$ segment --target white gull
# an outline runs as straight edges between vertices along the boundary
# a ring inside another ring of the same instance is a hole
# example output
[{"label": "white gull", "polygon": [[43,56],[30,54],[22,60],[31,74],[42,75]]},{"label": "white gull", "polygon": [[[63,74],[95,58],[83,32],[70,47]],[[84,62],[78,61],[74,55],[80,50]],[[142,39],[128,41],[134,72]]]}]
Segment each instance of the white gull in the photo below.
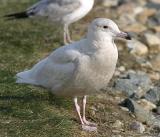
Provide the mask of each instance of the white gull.
[{"label": "white gull", "polygon": [[[39,62],[35,65],[34,65],[32,69],[17,74],[17,83],[23,83],[35,85],[44,87],[50,90],[54,94],[60,96],[71,97],[75,98],[74,99],[75,106],[81,123],[84,130],[92,131],[96,130],[96,125],[86,120],[85,114],[86,102],[86,96],[95,93],[100,93],[100,90],[107,86],[108,83],[112,77],[115,70],[116,65],[118,57],[118,53],[117,48],[113,40],[117,37],[125,38],[126,39],[130,39],[128,34],[120,31],[118,27],[112,20],[108,19],[100,18],[96,18],[91,24],[88,29],[87,37],[71,44],[70,45],[61,47],[52,52],[49,56]],[[80,112],[80,106],[79,106],[76,98],[83,95],[83,108],[82,106],[83,112],[81,116]]]},{"label": "white gull", "polygon": [[75,22],[84,17],[92,8],[94,4],[94,0],[40,0],[40,1],[26,10],[27,11],[22,12],[5,15],[8,19],[21,19],[31,17],[40,16],[49,18],[49,20],[62,24],[64,27],[64,43],[66,44],[72,42],[71,38],[70,37],[69,29],[68,28],[70,24]]}]

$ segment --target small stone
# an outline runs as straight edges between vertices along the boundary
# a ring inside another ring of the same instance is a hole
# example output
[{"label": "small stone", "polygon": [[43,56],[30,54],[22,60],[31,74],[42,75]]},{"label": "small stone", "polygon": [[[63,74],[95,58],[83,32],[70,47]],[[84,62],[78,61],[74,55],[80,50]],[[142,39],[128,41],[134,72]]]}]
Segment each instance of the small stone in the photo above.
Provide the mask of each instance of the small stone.
[{"label": "small stone", "polygon": [[142,13],[144,10],[145,9],[141,6],[137,7],[135,7],[134,10],[134,14],[136,15]]},{"label": "small stone", "polygon": [[144,108],[142,109],[145,109],[147,111],[151,111],[156,108],[156,105],[151,102],[146,100],[147,99],[141,99],[137,101],[138,104]]},{"label": "small stone", "polygon": [[158,4],[160,4],[160,1],[158,0],[148,0],[151,2]]},{"label": "small stone", "polygon": [[117,12],[120,16],[121,15],[125,13],[126,13],[130,14],[134,12],[135,5],[133,4],[135,3],[129,2],[127,3],[125,3],[119,6],[118,5]]},{"label": "small stone", "polygon": [[158,71],[160,72],[160,54],[159,54],[155,56],[151,61],[152,66],[153,70]]},{"label": "small stone", "polygon": [[120,25],[123,29],[127,27],[125,26],[129,26],[128,25],[136,23],[136,21],[133,14],[129,14],[127,12],[123,13],[123,14],[119,16],[119,23]]},{"label": "small stone", "polygon": [[134,32],[139,33],[145,31],[147,29],[143,24],[137,23],[133,23],[135,24],[129,25],[124,27],[123,30],[127,32]]},{"label": "small stone", "polygon": [[153,120],[154,118],[151,112],[146,111],[145,109],[136,102],[133,100],[128,98],[124,100],[120,105],[124,107],[126,107],[136,116],[137,120],[141,121],[142,122],[147,123],[149,125],[153,123]]},{"label": "small stone", "polygon": [[130,110],[128,108],[124,107],[121,106],[121,108],[120,106],[121,110],[128,112]]},{"label": "small stone", "polygon": [[144,95],[144,97],[145,99],[155,104],[157,104],[160,100],[160,87],[155,87],[151,89]]},{"label": "small stone", "polygon": [[148,52],[148,47],[144,44],[139,41],[138,41],[134,39],[135,40],[129,41],[128,40],[127,45],[130,50],[130,53],[134,55],[143,56],[147,54]]},{"label": "small stone", "polygon": [[102,5],[106,7],[110,7],[117,6],[119,1],[120,0],[100,0],[102,1]]},{"label": "small stone", "polygon": [[153,26],[152,29],[157,32],[160,32],[160,25],[158,26]]},{"label": "small stone", "polygon": [[159,114],[160,116],[160,106],[158,106],[157,109],[157,114]]},{"label": "small stone", "polygon": [[120,135],[113,135],[110,137],[123,137]]},{"label": "small stone", "polygon": [[139,21],[144,24],[145,23],[146,23],[149,17],[154,15],[156,12],[156,10],[154,9],[145,8],[142,12],[139,13],[137,17],[138,21]]},{"label": "small stone", "polygon": [[156,72],[152,72],[150,73],[149,74],[149,75],[152,80],[156,80],[156,81],[160,80],[160,74]]},{"label": "small stone", "polygon": [[117,129],[121,129],[124,124],[119,120],[116,120],[112,127]]},{"label": "small stone", "polygon": [[154,50],[158,52],[159,50],[160,52],[160,38],[157,36],[153,34],[147,33],[145,34],[144,35],[144,40],[148,46],[149,46],[150,50]]},{"label": "small stone", "polygon": [[121,66],[117,69],[121,72],[123,72],[127,69],[123,66]]},{"label": "small stone", "polygon": [[144,133],[145,129],[144,125],[140,122],[136,121],[132,123],[131,122],[130,128],[138,133]]}]

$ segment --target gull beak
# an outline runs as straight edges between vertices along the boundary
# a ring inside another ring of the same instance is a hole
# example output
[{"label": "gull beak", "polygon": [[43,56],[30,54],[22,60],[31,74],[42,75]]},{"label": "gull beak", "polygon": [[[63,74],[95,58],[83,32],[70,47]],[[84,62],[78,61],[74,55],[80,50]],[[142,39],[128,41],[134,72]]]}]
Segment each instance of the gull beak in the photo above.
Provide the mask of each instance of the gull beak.
[{"label": "gull beak", "polygon": [[125,32],[121,32],[117,34],[116,37],[122,38],[127,40],[131,40],[131,36],[127,33]]}]

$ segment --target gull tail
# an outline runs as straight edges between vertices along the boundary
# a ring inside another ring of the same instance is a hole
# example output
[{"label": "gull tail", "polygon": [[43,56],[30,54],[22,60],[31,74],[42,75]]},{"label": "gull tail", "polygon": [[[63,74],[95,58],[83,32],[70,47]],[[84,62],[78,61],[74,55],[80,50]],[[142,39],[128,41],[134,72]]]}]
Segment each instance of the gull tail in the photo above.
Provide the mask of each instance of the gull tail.
[{"label": "gull tail", "polygon": [[17,81],[16,79],[16,83],[22,83],[27,84],[38,85],[38,83],[34,80],[31,78],[31,70],[29,70],[27,71],[21,72],[16,75]]},{"label": "gull tail", "polygon": [[26,12],[28,11],[24,11],[24,12],[15,13],[6,15],[4,17],[9,20],[16,19],[24,19],[29,17],[30,15]]}]

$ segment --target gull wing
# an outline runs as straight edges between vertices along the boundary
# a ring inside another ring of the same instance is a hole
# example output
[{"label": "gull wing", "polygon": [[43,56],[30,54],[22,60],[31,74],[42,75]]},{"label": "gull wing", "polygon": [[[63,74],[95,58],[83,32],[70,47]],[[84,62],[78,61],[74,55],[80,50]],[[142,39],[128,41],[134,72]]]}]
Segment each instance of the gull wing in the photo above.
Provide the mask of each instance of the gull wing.
[{"label": "gull wing", "polygon": [[74,10],[78,9],[81,5],[80,1],[78,0],[42,0],[40,1],[28,9],[27,8],[27,13],[32,16],[36,15],[50,17],[54,17],[57,21],[60,17],[61,18],[66,15],[73,12]]}]

